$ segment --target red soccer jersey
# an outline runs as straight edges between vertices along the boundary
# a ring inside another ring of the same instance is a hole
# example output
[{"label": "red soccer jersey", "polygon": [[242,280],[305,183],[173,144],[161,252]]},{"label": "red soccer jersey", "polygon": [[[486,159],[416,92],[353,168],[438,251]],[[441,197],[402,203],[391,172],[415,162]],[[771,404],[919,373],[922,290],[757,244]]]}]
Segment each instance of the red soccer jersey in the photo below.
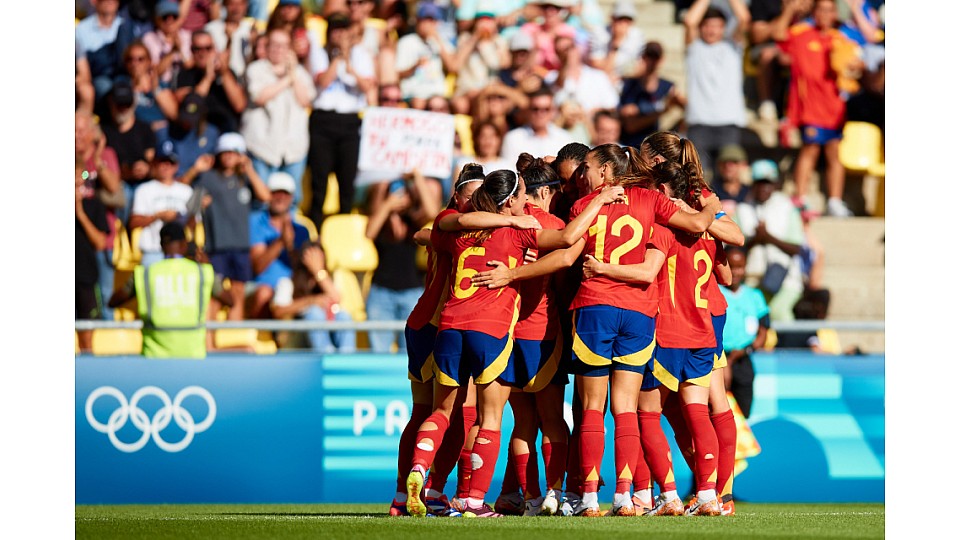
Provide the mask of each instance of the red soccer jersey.
[{"label": "red soccer jersey", "polygon": [[424,291],[408,317],[407,324],[412,330],[420,330],[426,323],[431,323],[436,327],[439,322],[439,315],[449,293],[448,283],[452,265],[449,254],[439,252],[432,246],[436,245],[440,219],[448,215],[458,213],[456,209],[445,209],[435,218],[431,232],[431,245],[427,247],[428,257]]},{"label": "red soccer jersey", "polygon": [[712,277],[719,242],[707,233],[697,236],[681,231],[674,231],[676,240],[658,277],[660,303],[656,324],[656,336],[658,345],[669,348],[692,348],[715,347],[716,341],[712,321],[708,283]]},{"label": "red soccer jersey", "polygon": [[488,261],[499,260],[514,268],[522,260],[524,249],[537,249],[537,230],[520,230],[509,227],[501,227],[493,230],[492,235],[479,245],[477,241],[478,231],[462,231],[458,233],[440,233],[437,250],[451,255],[452,268],[448,299],[441,312],[439,330],[452,329],[478,331],[499,339],[512,330],[518,316],[518,284],[496,289],[474,286],[470,280],[475,274],[489,269]]},{"label": "red soccer jersey", "polygon": [[[592,255],[600,261],[616,264],[635,264],[643,262],[648,243],[653,235],[654,223],[666,224],[679,208],[666,196],[657,191],[634,186],[625,187],[626,204],[613,203],[603,207],[586,234],[583,255]],[[606,305],[637,311],[652,317],[656,315],[658,301],[655,284],[627,283],[601,276],[583,280],[571,305],[571,309],[594,305]],[[600,191],[595,191],[576,202],[571,212],[571,218],[575,218]]]},{"label": "red soccer jersey", "polygon": [[837,29],[822,33],[808,22],[801,22],[791,27],[787,39],[779,43],[780,48],[791,56],[791,76],[787,112],[788,117],[797,125],[811,125],[831,129],[839,129],[844,123],[846,111],[845,102],[840,95],[836,75],[831,66],[830,53],[835,39],[846,39]]},{"label": "red soccer jersey", "polygon": [[[557,335],[559,327],[558,311],[554,289],[551,285],[552,281],[551,275],[519,281],[519,293],[521,298],[519,319],[514,330],[514,338],[528,340],[541,340],[553,338]],[[544,211],[537,206],[529,203],[525,207],[525,213],[536,217],[543,229],[563,229],[565,224],[561,219]]]}]

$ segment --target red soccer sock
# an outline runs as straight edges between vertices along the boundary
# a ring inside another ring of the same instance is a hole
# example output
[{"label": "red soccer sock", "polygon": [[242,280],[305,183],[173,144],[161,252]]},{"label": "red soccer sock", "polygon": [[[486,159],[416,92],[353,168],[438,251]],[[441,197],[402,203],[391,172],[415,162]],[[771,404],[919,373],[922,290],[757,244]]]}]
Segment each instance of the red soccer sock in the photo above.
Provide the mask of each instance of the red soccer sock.
[{"label": "red soccer sock", "polygon": [[[635,492],[638,491],[652,488],[651,477],[651,472],[647,463],[642,444],[638,441],[638,446],[637,459],[633,468],[633,487]],[[638,424],[638,433],[641,437],[643,433],[639,433],[639,425],[640,421],[639,410],[634,417]]]},{"label": "red soccer sock", "polygon": [[719,455],[717,465],[717,488],[719,496],[732,494],[732,487],[734,479],[734,470],[736,458],[737,430],[735,419],[732,410],[728,409],[726,412],[710,416],[717,436],[719,448]]},{"label": "red soccer sock", "polygon": [[539,481],[540,479],[538,455],[534,450],[528,454],[529,458],[526,465],[524,479],[520,486],[525,499],[535,499],[543,495],[542,493]]},{"label": "red soccer sock", "polygon": [[501,486],[501,494],[510,494],[520,492],[520,485],[518,479],[516,464],[516,457],[512,452],[508,451],[507,454],[507,461]]},{"label": "red soccer sock", "polygon": [[432,406],[427,404],[420,404],[414,403],[410,418],[401,435],[398,447],[398,461],[397,492],[402,493],[406,493],[406,477],[412,468],[414,449],[416,443],[417,431],[422,424],[430,415],[432,411]]},{"label": "red soccer sock", "polygon": [[442,493],[450,474],[457,463],[465,440],[466,432],[462,429],[464,424],[462,410],[455,409],[453,415],[450,419],[450,425],[445,434],[438,450],[425,485],[425,489],[432,489]]},{"label": "red soccer sock", "polygon": [[[528,466],[530,459],[530,453],[515,454],[511,451],[510,453],[514,460],[514,469],[519,490],[525,496],[527,489],[527,482]],[[508,492],[512,493],[513,491]]]},{"label": "red soccer sock", "polygon": [[490,486],[496,465],[497,458],[500,450],[501,432],[497,430],[480,429],[475,440],[471,457],[473,468],[469,497],[483,500]]},{"label": "red soccer sock", "polygon": [[417,431],[416,444],[413,455],[412,466],[421,466],[424,470],[429,469],[435,458],[437,452],[442,442],[445,433],[449,426],[449,419],[441,413],[435,412],[425,420],[423,424],[432,423],[436,426],[434,429],[423,429],[422,427]]},{"label": "red soccer sock", "polygon": [[[465,444],[461,450],[458,462],[457,493],[457,498],[466,498],[468,495],[472,470],[472,466],[470,458],[472,451],[472,445],[468,448]],[[465,434],[470,432],[476,422],[477,414],[476,407],[472,406],[466,406],[462,408],[464,431]]]},{"label": "red soccer sock", "polygon": [[603,415],[601,411],[584,409],[580,437],[581,475],[583,488],[583,493],[598,491],[599,477],[604,449],[604,436]]},{"label": "red soccer sock", "polygon": [[551,489],[558,490],[562,489],[567,463],[568,444],[564,442],[553,442],[551,443],[542,443],[541,450],[543,457],[547,489]]},{"label": "red soccer sock", "polygon": [[617,475],[616,488],[616,493],[630,493],[630,489],[633,483],[633,477],[634,473],[632,469],[636,466],[637,456],[640,450],[640,436],[637,416],[635,412],[614,414],[615,430],[615,470]]},{"label": "red soccer sock", "polygon": [[641,428],[641,441],[645,458],[649,466],[653,479],[660,487],[661,492],[677,490],[672,465],[671,450],[660,423],[661,414],[654,412],[639,412]]},{"label": "red soccer sock", "polygon": [[703,491],[716,488],[719,445],[716,433],[710,420],[709,411],[707,404],[684,404],[683,409],[683,414],[694,441],[697,487],[698,491]]},{"label": "red soccer sock", "polygon": [[686,463],[695,476],[696,474],[693,443],[692,437],[683,415],[682,406],[679,396],[675,394],[671,394],[663,408],[663,416],[666,417],[670,425],[674,432],[676,442]]}]

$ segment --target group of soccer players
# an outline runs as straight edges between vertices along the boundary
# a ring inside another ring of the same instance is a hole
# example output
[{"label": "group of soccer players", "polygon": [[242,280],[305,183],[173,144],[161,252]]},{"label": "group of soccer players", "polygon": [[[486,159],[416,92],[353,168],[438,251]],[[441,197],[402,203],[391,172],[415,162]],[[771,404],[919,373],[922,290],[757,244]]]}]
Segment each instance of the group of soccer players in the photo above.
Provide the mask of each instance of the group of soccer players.
[{"label": "group of soccer players", "polygon": [[[722,244],[743,245],[743,235],[707,188],[694,144],[669,131],[648,136],[638,148],[607,144],[590,149],[572,142],[550,161],[522,153],[516,171],[498,170],[485,175],[480,164],[466,165],[456,180],[450,205],[415,238],[429,249],[425,292],[408,319],[405,331],[414,409],[399,444],[397,487],[390,515],[498,517],[502,515],[733,515],[732,489],[737,430],[718,369],[725,366],[721,338],[726,305],[717,283],[729,284],[731,277]],[[609,408],[614,420],[615,496],[609,511],[601,511],[598,496],[604,441],[603,417]],[[670,447],[660,423],[662,414],[670,423],[685,460],[695,473],[696,495],[684,506],[675,485]],[[506,474],[494,507],[485,503],[501,447],[501,418],[508,402],[516,423],[508,443]],[[563,397],[569,374],[574,376],[574,427],[571,434],[563,417]],[[448,500],[443,489],[454,468],[458,470],[456,496]],[[536,443],[539,433],[546,485],[541,491]]]}]

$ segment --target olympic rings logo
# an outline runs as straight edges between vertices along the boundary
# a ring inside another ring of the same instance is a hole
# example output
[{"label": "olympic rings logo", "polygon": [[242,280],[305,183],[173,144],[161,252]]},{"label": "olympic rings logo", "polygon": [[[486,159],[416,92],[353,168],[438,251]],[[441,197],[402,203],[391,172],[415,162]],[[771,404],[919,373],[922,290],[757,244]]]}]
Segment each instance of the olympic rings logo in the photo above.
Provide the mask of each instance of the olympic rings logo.
[{"label": "olympic rings logo", "polygon": [[[136,391],[129,401],[120,390],[109,386],[101,386],[93,391],[86,400],[85,412],[88,423],[98,432],[106,433],[110,441],[118,450],[128,453],[137,452],[145,446],[151,437],[160,449],[173,453],[185,449],[192,441],[195,434],[207,430],[216,418],[216,402],[208,390],[199,386],[189,386],[177,393],[172,402],[165,391],[155,386],[145,386]],[[197,424],[190,412],[182,407],[183,400],[190,396],[197,396],[206,401],[208,409],[207,417]],[[118,408],[111,413],[106,423],[101,423],[93,414],[94,403],[103,396],[111,397],[117,400]],[[160,434],[170,423],[171,419],[186,433],[180,441],[171,443],[163,439]],[[142,433],[136,441],[129,443],[120,440],[116,433],[127,424],[128,419]],[[150,419],[144,410],[139,407],[140,401],[147,396],[154,396],[160,399],[163,405]]]}]

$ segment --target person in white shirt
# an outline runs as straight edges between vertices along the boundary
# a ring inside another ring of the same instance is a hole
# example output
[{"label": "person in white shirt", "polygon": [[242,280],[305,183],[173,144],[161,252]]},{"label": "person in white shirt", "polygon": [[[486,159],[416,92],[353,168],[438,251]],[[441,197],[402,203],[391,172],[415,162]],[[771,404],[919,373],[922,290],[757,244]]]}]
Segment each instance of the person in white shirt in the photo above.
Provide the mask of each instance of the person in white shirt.
[{"label": "person in white shirt", "polygon": [[555,47],[562,66],[557,70],[548,74],[545,80],[554,91],[558,106],[570,101],[577,103],[583,111],[586,118],[591,118],[596,111],[602,109],[615,109],[619,103],[619,93],[611,80],[605,72],[583,63],[581,51],[571,37],[556,37]]},{"label": "person in white shirt", "polygon": [[794,321],[793,307],[803,294],[804,286],[800,255],[805,233],[801,214],[788,195],[779,190],[780,171],[776,163],[767,159],[754,162],[750,168],[753,181],[750,194],[745,201],[737,204],[734,218],[746,238],[747,259],[746,266],[746,282],[761,289],[767,298],[772,321]]},{"label": "person in white shirt", "polygon": [[171,145],[165,145],[158,150],[153,162],[155,179],[143,183],[134,190],[133,202],[128,226],[130,230],[141,228],[138,246],[142,254],[141,263],[145,268],[164,258],[160,243],[160,230],[164,224],[177,220],[186,221],[187,213],[187,205],[193,193],[193,189],[188,185],[177,181],[176,176],[179,160]]},{"label": "person in white shirt", "polygon": [[555,125],[553,121],[557,114],[553,93],[549,89],[543,88],[531,94],[529,102],[529,122],[525,125],[511,130],[505,135],[501,154],[504,159],[514,164],[521,153],[526,152],[536,157],[555,156],[562,147],[573,140],[572,134]]},{"label": "person in white shirt", "polygon": [[319,227],[324,217],[323,211],[327,190],[328,178],[331,172],[335,174],[339,193],[339,213],[349,213],[353,207],[355,182],[359,158],[361,123],[359,113],[375,100],[376,82],[375,63],[366,49],[360,44],[353,41],[350,29],[352,23],[348,14],[336,12],[328,16],[326,46],[317,50],[316,59],[311,68],[317,91],[309,121],[310,144],[308,158],[311,174],[312,195],[309,216]]},{"label": "person in white shirt", "polygon": [[435,95],[447,95],[446,73],[458,73],[459,65],[456,50],[440,36],[438,28],[442,13],[437,5],[423,1],[418,8],[414,31],[398,39],[395,65],[400,81],[402,96],[413,108],[423,109],[427,99]]}]

